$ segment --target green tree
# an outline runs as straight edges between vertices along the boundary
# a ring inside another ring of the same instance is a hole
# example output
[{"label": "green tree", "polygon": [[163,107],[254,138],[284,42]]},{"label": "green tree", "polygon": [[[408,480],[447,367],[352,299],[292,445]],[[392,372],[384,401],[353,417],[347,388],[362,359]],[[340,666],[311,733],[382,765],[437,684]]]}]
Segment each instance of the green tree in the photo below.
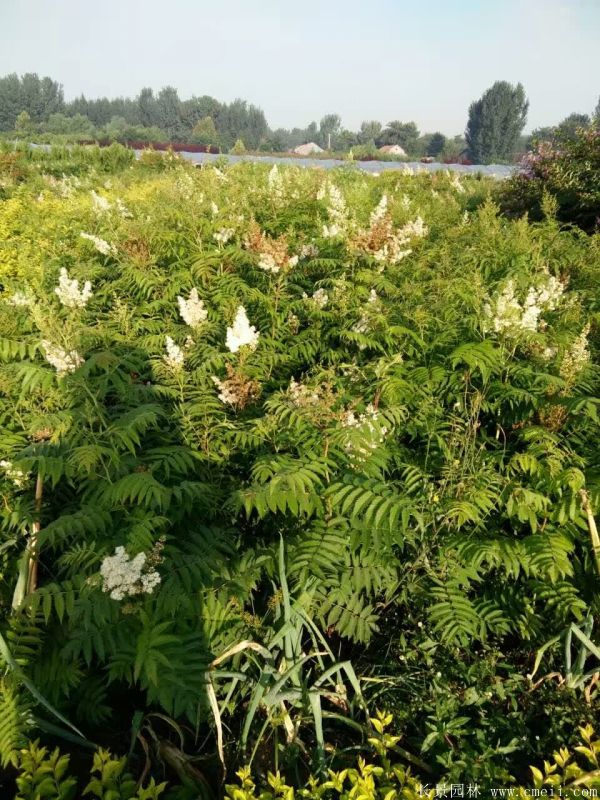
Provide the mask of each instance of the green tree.
[{"label": "green tree", "polygon": [[192,131],[197,123],[204,118],[209,117],[216,120],[223,106],[217,99],[207,95],[199,97],[195,96],[181,103],[181,116],[185,127]]},{"label": "green tree", "polygon": [[14,130],[17,115],[24,110],[21,104],[21,89],[19,77],[15,72],[0,79],[0,130],[9,131]]},{"label": "green tree", "polygon": [[600,125],[600,95],[598,101],[593,114],[593,119],[596,124],[596,125]]},{"label": "green tree", "polygon": [[552,141],[554,138],[556,129],[552,126],[542,126],[542,127],[534,129],[531,134],[530,140],[530,144],[533,145],[537,142],[544,141]]},{"label": "green tree", "polygon": [[526,123],[529,104],[521,83],[514,86],[504,81],[498,81],[484,93],[480,99],[472,103],[469,109],[469,116],[465,135],[467,143],[469,158],[476,163],[510,160],[517,148],[517,143]]},{"label": "green tree", "polygon": [[181,115],[181,102],[176,88],[168,86],[161,89],[156,98],[157,114],[157,121],[155,124],[167,133],[169,139],[176,139],[180,138],[183,132],[183,127]]},{"label": "green tree", "polygon": [[372,140],[377,141],[383,128],[382,123],[376,120],[362,121],[358,135],[358,141],[362,144],[366,144]]},{"label": "green tree", "polygon": [[219,136],[212,118],[213,117],[207,116],[197,122],[192,131],[192,141],[197,144],[210,145],[219,145]]},{"label": "green tree", "polygon": [[230,152],[234,155],[244,155],[247,151],[244,143],[242,139],[238,138],[235,143]]},{"label": "green tree", "polygon": [[341,117],[337,114],[328,114],[321,119],[319,127],[319,143],[323,148],[328,149],[328,148],[335,149],[336,145],[336,141],[341,129]]},{"label": "green tree", "polygon": [[559,123],[556,129],[556,137],[563,140],[575,138],[579,128],[587,128],[591,123],[590,115],[578,113],[572,113]]},{"label": "green tree", "polygon": [[138,108],[139,120],[142,125],[148,126],[157,125],[159,116],[157,103],[151,88],[145,87],[140,92],[136,100]]},{"label": "green tree", "polygon": [[383,145],[400,145],[407,152],[414,153],[417,147],[417,142],[419,135],[419,131],[416,124],[413,121],[404,123],[398,120],[393,120],[387,124],[380,137],[380,143]]},{"label": "green tree", "polygon": [[47,132],[55,134],[70,135],[75,135],[84,138],[89,138],[95,136],[95,129],[93,124],[89,118],[80,114],[76,114],[72,116],[68,116],[62,113],[57,113],[50,116],[44,127]]},{"label": "green tree", "polygon": [[32,132],[33,126],[30,114],[26,111],[21,111],[18,115],[15,122],[15,131],[25,134]]},{"label": "green tree", "polygon": [[446,136],[439,132],[432,133],[432,135],[425,153],[429,156],[434,157],[439,156],[443,151],[446,144]]}]

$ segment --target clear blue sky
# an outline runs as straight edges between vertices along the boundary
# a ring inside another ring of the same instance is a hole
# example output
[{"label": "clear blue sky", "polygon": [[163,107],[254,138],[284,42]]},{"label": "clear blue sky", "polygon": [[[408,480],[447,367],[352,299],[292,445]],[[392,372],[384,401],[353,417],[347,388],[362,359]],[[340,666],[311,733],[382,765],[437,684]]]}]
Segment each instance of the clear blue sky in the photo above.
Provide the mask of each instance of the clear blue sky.
[{"label": "clear blue sky", "polygon": [[344,125],[355,130],[363,119],[416,121],[422,131],[440,130],[450,135],[464,130],[468,105],[498,78],[523,83],[530,100],[528,129],[555,123],[573,111],[591,113],[600,95],[600,0],[276,0],[0,0],[0,74],[29,71],[52,76],[63,84],[67,99],[84,92],[87,96],[135,95],[142,86],[175,85],[183,98],[207,93],[227,102],[239,96],[263,107],[271,126],[303,126],[331,111],[341,114]]}]

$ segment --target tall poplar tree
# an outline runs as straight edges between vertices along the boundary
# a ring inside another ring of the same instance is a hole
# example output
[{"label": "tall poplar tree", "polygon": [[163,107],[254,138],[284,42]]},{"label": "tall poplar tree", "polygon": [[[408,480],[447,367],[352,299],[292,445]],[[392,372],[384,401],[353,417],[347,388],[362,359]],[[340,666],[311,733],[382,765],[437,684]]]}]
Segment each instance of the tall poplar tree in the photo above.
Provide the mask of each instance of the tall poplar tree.
[{"label": "tall poplar tree", "polygon": [[529,104],[522,84],[512,85],[504,81],[498,81],[484,93],[480,99],[472,103],[469,109],[469,116],[465,135],[469,158],[476,163],[486,163],[509,160],[517,150],[520,136],[526,123]]}]

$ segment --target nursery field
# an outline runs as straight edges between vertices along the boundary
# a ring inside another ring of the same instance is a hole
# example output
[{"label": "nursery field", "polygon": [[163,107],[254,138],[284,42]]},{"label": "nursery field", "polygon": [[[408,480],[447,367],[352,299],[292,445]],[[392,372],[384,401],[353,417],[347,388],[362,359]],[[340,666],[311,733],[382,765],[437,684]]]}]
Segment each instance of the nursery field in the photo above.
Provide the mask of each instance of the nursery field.
[{"label": "nursery field", "polygon": [[496,787],[514,787],[515,798],[539,787],[600,787],[600,742],[595,735],[600,681],[600,542],[595,521],[600,500],[599,400],[600,237],[556,221],[556,203],[546,195],[539,221],[504,217],[498,208],[502,182],[443,171],[412,175],[393,170],[376,176],[346,166],[335,170],[213,162],[198,168],[170,153],[133,153],[115,147],[0,152],[0,797],[204,800],[290,798],[409,799],[439,796],[487,796]]}]

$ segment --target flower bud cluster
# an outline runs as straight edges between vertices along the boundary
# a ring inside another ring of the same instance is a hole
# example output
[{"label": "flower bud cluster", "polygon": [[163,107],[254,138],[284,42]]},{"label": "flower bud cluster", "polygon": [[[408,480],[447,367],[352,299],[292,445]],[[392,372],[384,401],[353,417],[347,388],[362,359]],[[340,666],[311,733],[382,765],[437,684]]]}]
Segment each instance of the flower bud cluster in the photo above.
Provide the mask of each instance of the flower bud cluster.
[{"label": "flower bud cluster", "polygon": [[100,568],[103,584],[103,591],[110,593],[110,597],[115,600],[122,600],[127,597],[143,594],[151,594],[156,586],[160,583],[161,578],[158,572],[152,568],[148,569],[146,553],[141,552],[131,559],[123,546],[115,548],[115,554],[104,558]]}]

